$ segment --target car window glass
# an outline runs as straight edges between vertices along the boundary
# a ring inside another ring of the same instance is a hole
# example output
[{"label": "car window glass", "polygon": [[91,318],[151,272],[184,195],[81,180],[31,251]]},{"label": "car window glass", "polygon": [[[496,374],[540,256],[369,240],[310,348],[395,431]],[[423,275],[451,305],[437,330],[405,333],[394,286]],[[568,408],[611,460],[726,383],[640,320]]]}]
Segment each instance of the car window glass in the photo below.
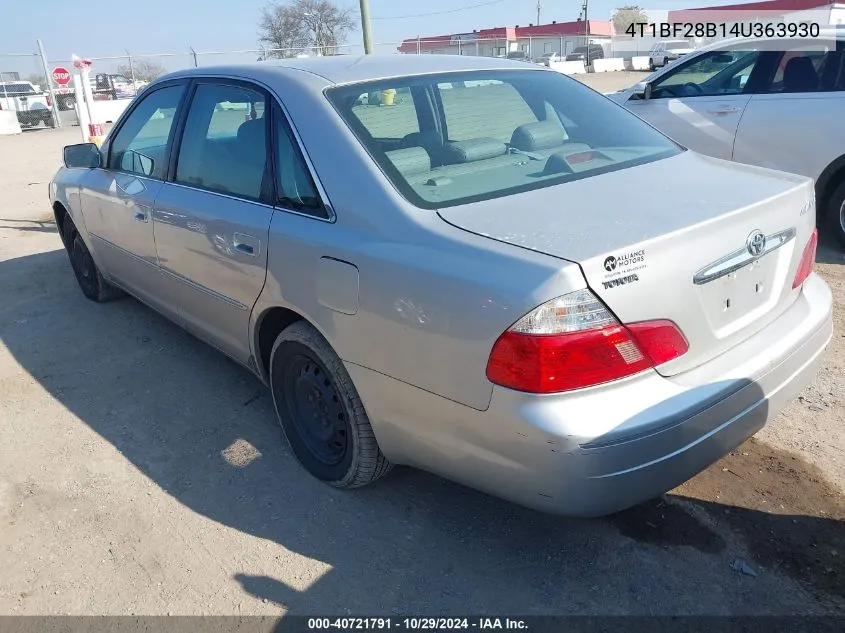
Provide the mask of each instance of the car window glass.
[{"label": "car window glass", "polygon": [[328,215],[303,157],[295,140],[286,122],[281,115],[277,117],[276,133],[276,180],[278,201],[281,206],[320,217],[326,218]]},{"label": "car window glass", "polygon": [[668,73],[653,83],[651,97],[652,99],[742,94],[760,55],[758,50],[729,50],[727,51],[713,51],[703,54]]},{"label": "car window glass", "polygon": [[832,89],[835,84],[835,75],[830,77],[831,81],[825,81],[827,66],[838,62],[839,56],[834,48],[829,48],[820,44],[814,44],[803,47],[794,48],[781,54],[771,81],[764,87],[763,92],[774,93],[813,92]]},{"label": "car window glass", "polygon": [[363,89],[360,85],[331,87],[325,94],[396,189],[412,203],[426,209],[448,207],[546,187],[672,156],[684,150],[637,117],[580,83],[552,71],[504,70],[410,76],[369,83],[370,90],[380,90],[386,85],[411,87],[414,93],[440,94],[447,135],[444,140],[438,121],[437,99],[426,100],[433,111],[420,113],[425,126],[413,144],[393,147],[376,139],[351,111]]},{"label": "car window glass", "polygon": [[176,111],[185,86],[180,85],[161,88],[145,96],[130,114],[110,144],[109,168],[155,178],[163,178],[167,145],[173,125]]},{"label": "car window glass", "polygon": [[361,93],[352,109],[353,114],[370,132],[374,138],[400,140],[410,134],[419,132],[419,126],[412,96],[410,90],[405,86],[398,89],[388,88],[380,91]]},{"label": "car window glass", "polygon": [[443,106],[443,112],[448,133],[448,141],[463,141],[480,138],[490,138],[506,143],[510,141],[513,131],[521,125],[528,123],[536,123],[538,119],[527,102],[511,83],[500,81],[458,81],[460,82],[438,83],[437,86]]},{"label": "car window glass", "polygon": [[262,92],[245,87],[230,85],[200,84],[192,97],[179,150],[175,178],[176,182],[253,200],[260,200],[267,170],[267,119],[265,115],[265,97]]}]

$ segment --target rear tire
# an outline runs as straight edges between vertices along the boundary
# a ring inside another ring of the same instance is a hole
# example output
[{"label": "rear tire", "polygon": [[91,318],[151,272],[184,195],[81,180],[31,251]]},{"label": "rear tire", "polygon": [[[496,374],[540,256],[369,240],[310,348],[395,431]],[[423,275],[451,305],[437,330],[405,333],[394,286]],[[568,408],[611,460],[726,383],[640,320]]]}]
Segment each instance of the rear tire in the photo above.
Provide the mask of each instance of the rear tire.
[{"label": "rear tire", "polygon": [[845,249],[845,182],[842,182],[834,191],[830,198],[825,212],[826,228],[842,248]]},{"label": "rear tire", "polygon": [[66,217],[61,228],[63,241],[67,250],[71,265],[81,290],[87,299],[100,303],[109,301],[124,295],[123,291],[109,283],[104,279],[85,244],[69,217]]},{"label": "rear tire", "polygon": [[656,69],[653,58],[650,57],[649,60],[649,68],[652,72],[653,71]]},{"label": "rear tire", "polygon": [[71,95],[64,98],[61,103],[61,109],[66,110],[73,110],[76,104],[75,97]]},{"label": "rear tire", "polygon": [[362,402],[341,360],[318,331],[305,321],[298,321],[281,332],[274,343],[270,361],[270,386],[278,418],[292,451],[302,466],[316,478],[336,488],[355,488],[369,484],[388,473],[392,466],[380,449]]},{"label": "rear tire", "polygon": [[667,66],[669,62],[668,58],[664,58],[662,66],[665,67]]}]

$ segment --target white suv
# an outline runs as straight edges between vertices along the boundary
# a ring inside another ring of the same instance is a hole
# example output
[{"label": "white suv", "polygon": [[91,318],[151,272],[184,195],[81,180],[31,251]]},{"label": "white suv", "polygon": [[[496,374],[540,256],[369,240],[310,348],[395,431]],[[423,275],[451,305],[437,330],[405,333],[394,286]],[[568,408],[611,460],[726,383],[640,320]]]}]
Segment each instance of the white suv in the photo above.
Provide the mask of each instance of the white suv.
[{"label": "white suv", "polygon": [[633,87],[609,96],[680,143],[698,152],[716,157],[808,176],[816,180],[816,204],[819,224],[845,247],[845,90],[845,31],[812,40],[788,39],[737,39],[715,43],[653,73]]},{"label": "white suv", "polygon": [[649,51],[649,63],[652,70],[658,67],[662,67],[690,53],[694,52],[694,46],[685,40],[675,40],[671,41],[661,41],[654,44]]}]

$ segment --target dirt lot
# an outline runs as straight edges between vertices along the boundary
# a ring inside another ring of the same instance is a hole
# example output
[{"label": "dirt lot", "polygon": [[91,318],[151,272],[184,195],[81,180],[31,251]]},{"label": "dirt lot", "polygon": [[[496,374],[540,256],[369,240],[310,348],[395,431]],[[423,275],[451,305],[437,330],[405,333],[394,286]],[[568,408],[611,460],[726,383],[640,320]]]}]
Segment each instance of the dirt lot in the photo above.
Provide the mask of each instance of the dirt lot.
[{"label": "dirt lot", "polygon": [[[400,468],[377,485],[355,492],[340,493],[314,481],[297,466],[283,442],[267,391],[251,375],[131,298],[96,306],[80,294],[50,217],[46,185],[59,164],[61,146],[79,138],[78,128],[0,137],[0,464],[0,614],[197,614],[324,613],[679,614],[845,613],[845,307],[845,257],[827,246],[820,251],[817,270],[834,287],[837,331],[818,380],[758,437],[663,499],[602,520],[569,520],[525,510],[414,470]],[[602,92],[630,84],[630,79],[598,75]],[[754,576],[731,569],[742,558]]]}]

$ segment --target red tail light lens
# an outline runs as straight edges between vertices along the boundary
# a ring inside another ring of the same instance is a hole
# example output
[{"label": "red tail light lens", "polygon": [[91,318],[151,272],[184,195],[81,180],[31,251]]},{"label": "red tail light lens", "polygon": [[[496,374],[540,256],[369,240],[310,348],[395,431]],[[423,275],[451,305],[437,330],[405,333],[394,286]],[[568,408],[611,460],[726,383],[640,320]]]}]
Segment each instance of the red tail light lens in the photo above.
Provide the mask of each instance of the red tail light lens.
[{"label": "red tail light lens", "polygon": [[46,98],[46,103],[48,107],[52,107],[53,103],[52,97],[49,95],[47,95]]},{"label": "red tail light lens", "polygon": [[689,349],[686,340],[675,324],[669,321],[653,321],[624,326],[588,291],[582,290],[544,304],[525,316],[501,336],[494,345],[487,366],[487,377],[491,382],[515,390],[533,393],[558,393],[614,381],[646,370],[683,355]]},{"label": "red tail light lens", "polygon": [[673,322],[666,320],[659,320],[629,324],[625,326],[633,336],[634,340],[643,352],[651,361],[654,366],[661,365],[685,354],[689,348],[687,340],[679,329]]},{"label": "red tail light lens", "polygon": [[793,289],[798,288],[809,276],[813,271],[817,252],[818,234],[818,230],[814,229],[809,240],[804,249],[792,286]]}]

